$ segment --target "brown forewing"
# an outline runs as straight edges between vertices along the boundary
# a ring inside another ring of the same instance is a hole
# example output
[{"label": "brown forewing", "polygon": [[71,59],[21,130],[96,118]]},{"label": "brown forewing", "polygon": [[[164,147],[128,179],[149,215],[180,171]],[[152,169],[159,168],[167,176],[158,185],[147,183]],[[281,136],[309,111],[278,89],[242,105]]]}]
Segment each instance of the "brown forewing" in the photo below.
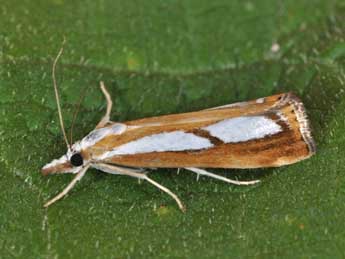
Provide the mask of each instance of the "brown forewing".
[{"label": "brown forewing", "polygon": [[[106,137],[87,151],[94,155],[99,155],[121,145],[149,135],[179,130],[192,133],[209,139],[215,146],[208,149],[194,151],[156,152],[127,155],[114,156],[106,160],[106,162],[131,167],[162,168],[187,167],[232,168],[244,168],[275,167],[297,162],[311,156],[315,151],[315,144],[310,134],[310,130],[303,105],[299,99],[291,93],[286,93],[263,98],[256,100],[194,112],[161,116],[125,122],[129,127],[127,131],[120,135],[114,135]],[[224,143],[200,128],[210,125],[222,120],[237,117],[252,115],[264,115],[277,122],[284,130],[276,135],[269,135],[261,139],[255,139],[244,142],[232,143]]]}]

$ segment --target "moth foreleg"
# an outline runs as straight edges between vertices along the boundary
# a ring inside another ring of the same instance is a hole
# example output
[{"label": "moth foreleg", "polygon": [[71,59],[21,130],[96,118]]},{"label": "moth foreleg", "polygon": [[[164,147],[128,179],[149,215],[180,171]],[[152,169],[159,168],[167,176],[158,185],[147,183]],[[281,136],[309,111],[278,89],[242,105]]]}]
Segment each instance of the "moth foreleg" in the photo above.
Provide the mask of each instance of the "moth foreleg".
[{"label": "moth foreleg", "polygon": [[148,181],[150,183],[169,195],[175,200],[179,207],[184,213],[186,209],[184,205],[181,201],[177,196],[176,194],[175,194],[167,188],[163,186],[147,176],[147,172],[140,171],[140,169],[131,169],[112,165],[101,163],[97,163],[92,166],[98,169],[107,173],[121,175],[125,175]]},{"label": "moth foreleg", "polygon": [[100,87],[105,97],[107,102],[107,106],[106,113],[99,123],[97,125],[95,129],[104,127],[109,121],[110,123],[110,115],[112,107],[112,102],[111,97],[108,91],[105,86],[103,81],[100,82]]},{"label": "moth foreleg", "polygon": [[229,179],[225,177],[215,174],[209,172],[205,170],[198,168],[189,167],[185,168],[185,169],[193,172],[198,174],[198,176],[200,175],[204,175],[213,178],[229,183],[237,185],[251,185],[260,182],[260,180],[246,181],[241,181]]},{"label": "moth foreleg", "polygon": [[44,206],[45,208],[49,206],[65,196],[75,185],[78,181],[80,181],[85,174],[88,169],[90,166],[91,165],[86,165],[88,166],[83,167],[76,175],[70,183],[65,188],[65,189],[53,198],[44,204]]}]

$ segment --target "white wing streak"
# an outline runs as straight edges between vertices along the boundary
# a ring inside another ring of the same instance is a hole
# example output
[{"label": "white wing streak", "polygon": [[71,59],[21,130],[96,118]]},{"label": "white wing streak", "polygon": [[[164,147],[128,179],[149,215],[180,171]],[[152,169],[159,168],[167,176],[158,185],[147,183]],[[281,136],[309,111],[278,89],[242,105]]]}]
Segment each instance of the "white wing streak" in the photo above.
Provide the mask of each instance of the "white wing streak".
[{"label": "white wing streak", "polygon": [[105,153],[99,159],[105,159],[117,155],[126,155],[143,153],[156,152],[178,151],[191,150],[198,150],[213,147],[213,145],[209,139],[197,136],[192,133],[186,133],[182,131],[176,131],[172,132],[166,132],[143,137],[117,147],[112,150]]},{"label": "white wing streak", "polygon": [[282,131],[284,129],[274,121],[264,116],[242,116],[244,117],[239,117],[223,120],[217,123],[208,126],[201,129],[208,131],[211,135],[220,139],[225,143],[233,143],[242,142],[254,139],[258,139],[263,138],[268,135],[273,135]]}]

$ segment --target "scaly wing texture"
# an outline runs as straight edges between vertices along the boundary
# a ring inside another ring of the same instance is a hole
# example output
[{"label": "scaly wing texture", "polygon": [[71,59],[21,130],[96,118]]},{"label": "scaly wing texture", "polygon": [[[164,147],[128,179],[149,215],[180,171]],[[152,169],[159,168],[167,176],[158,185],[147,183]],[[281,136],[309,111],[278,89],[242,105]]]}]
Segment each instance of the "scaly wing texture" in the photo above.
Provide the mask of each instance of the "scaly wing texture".
[{"label": "scaly wing texture", "polygon": [[285,93],[250,101],[232,104],[200,111],[147,118],[125,122],[127,128],[123,133],[116,135],[108,135],[84,151],[96,159],[101,159],[107,162],[125,166],[138,167],[182,167],[241,168],[274,167],[294,163],[309,157],[315,152],[315,145],[310,133],[310,128],[302,102],[293,93]]}]

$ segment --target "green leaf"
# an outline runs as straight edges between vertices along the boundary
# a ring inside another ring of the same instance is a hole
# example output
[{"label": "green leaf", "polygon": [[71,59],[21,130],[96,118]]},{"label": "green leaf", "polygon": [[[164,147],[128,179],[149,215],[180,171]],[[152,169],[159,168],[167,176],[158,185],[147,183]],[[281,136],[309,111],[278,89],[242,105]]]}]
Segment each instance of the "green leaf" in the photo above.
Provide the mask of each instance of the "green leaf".
[{"label": "green leaf", "polygon": [[[345,180],[344,176],[345,130],[345,6],[342,0],[240,1],[206,1],[202,0],[172,1],[117,1],[105,0],[66,1],[62,0],[35,1],[3,0],[0,9],[0,115],[0,196],[0,258],[253,258],[297,258],[344,258],[345,231],[342,226],[345,214]],[[198,182],[193,174],[183,171],[178,175],[174,169],[153,171],[151,176],[177,194],[187,205],[187,213],[181,213],[171,198],[145,182],[140,184],[134,179],[105,174],[91,169],[67,197],[47,209],[42,208],[43,203],[64,188],[71,179],[72,175],[41,176],[40,168],[52,159],[60,156],[66,151],[58,122],[51,76],[52,61],[61,45],[64,35],[67,39],[65,50],[57,70],[65,123],[70,128],[81,93],[86,92],[74,129],[74,140],[79,139],[92,130],[105,111],[105,102],[98,86],[100,79],[106,82],[114,101],[113,120],[120,121],[171,113],[192,111],[287,91],[294,91],[302,98],[308,110],[318,148],[317,154],[310,159],[293,165],[275,169],[241,170],[213,170],[230,178],[261,179],[262,183],[252,187],[233,186],[203,177]]]}]

